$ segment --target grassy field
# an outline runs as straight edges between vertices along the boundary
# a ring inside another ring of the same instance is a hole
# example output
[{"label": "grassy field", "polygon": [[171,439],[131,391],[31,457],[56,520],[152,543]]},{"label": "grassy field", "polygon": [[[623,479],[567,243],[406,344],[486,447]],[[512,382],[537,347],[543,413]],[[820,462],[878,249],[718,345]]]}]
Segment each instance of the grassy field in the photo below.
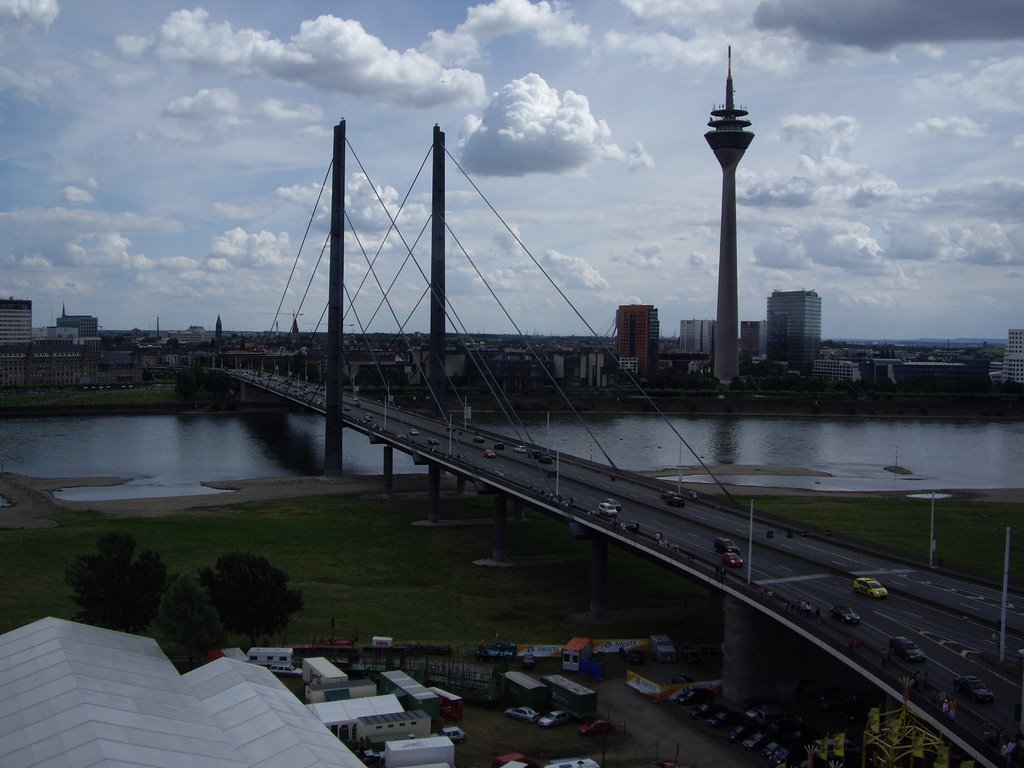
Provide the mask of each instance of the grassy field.
[{"label": "grassy field", "polygon": [[[754,496],[755,513],[789,519],[802,526],[819,530],[829,530],[901,553],[921,562],[927,562],[929,533],[931,522],[931,501],[927,499],[911,499],[903,495],[845,498],[823,495],[810,497]],[[1024,504],[988,502],[970,499],[936,499],[935,505],[934,528],[937,545],[933,558],[934,564],[1001,582],[1007,528],[1011,528],[1019,541],[1011,541],[1011,586],[1024,589],[1024,509]],[[738,497],[743,507],[748,506],[752,497]]]},{"label": "grassy field", "polygon": [[[159,551],[171,572],[194,572],[227,551],[248,550],[262,554],[290,574],[291,584],[304,590],[305,608],[295,616],[286,636],[267,640],[299,643],[330,635],[393,636],[398,642],[425,641],[473,645],[498,637],[517,642],[562,642],[581,630],[573,615],[586,613],[589,606],[589,543],[573,541],[566,527],[537,514],[529,514],[525,523],[509,525],[509,551],[519,565],[507,569],[473,565],[491,553],[491,499],[473,497],[445,500],[445,516],[455,522],[437,527],[412,525],[426,516],[424,501],[376,501],[331,497],[227,507],[203,515],[113,519],[90,513],[61,513],[56,529],[0,530],[0,632],[48,615],[71,618],[75,611],[62,576],[75,555],[94,551],[97,537],[114,530],[130,533],[141,547]],[[706,614],[707,594],[641,560],[613,548],[609,552],[611,606],[628,606],[639,619],[601,626],[601,636],[642,636],[658,630],[695,643],[720,637],[721,627]],[[644,608],[655,616],[674,614],[672,620],[643,620]]]}]

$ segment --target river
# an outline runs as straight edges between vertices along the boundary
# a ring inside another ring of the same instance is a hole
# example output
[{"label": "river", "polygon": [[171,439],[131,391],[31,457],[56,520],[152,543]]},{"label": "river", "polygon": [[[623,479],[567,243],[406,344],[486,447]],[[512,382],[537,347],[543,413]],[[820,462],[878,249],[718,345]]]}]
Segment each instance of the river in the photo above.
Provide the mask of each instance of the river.
[{"label": "river", "polygon": [[[584,427],[565,414],[528,416],[514,431],[496,414],[477,413],[471,426],[490,428],[564,453],[633,470],[665,469],[665,476],[676,477],[680,464],[693,473],[687,481],[710,482],[699,469],[701,463],[800,467],[827,474],[814,477],[773,476],[767,472],[729,477],[729,483],[831,490],[903,490],[917,492],[951,488],[980,489],[1024,486],[1024,423],[898,419],[823,419],[819,417],[671,417],[683,441],[655,415],[588,414]],[[320,474],[323,460],[323,417],[315,414],[278,414],[164,415],[0,419],[0,463],[5,471],[40,477],[126,477],[131,481],[120,488],[73,488],[64,490],[65,499],[136,498],[210,492],[199,484],[203,481]],[[380,474],[383,450],[356,433],[345,430],[343,474]],[[395,472],[424,472],[404,454],[395,452]],[[895,464],[910,471],[899,475],[884,468]]]}]

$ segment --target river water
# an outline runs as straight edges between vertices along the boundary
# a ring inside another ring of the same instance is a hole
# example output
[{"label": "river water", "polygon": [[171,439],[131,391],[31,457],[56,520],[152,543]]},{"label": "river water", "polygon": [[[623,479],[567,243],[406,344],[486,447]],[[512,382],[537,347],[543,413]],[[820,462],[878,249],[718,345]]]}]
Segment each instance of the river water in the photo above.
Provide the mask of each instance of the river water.
[{"label": "river water", "polygon": [[[1024,487],[1024,424],[971,421],[741,417],[671,417],[671,422],[683,440],[657,416],[604,414],[588,415],[585,427],[565,415],[533,415],[512,430],[498,414],[476,414],[471,424],[513,435],[510,439],[550,446],[551,450],[635,470],[665,469],[665,477],[677,477],[680,465],[688,469],[688,481],[712,481],[700,469],[700,463],[800,467],[828,474],[815,477],[774,476],[765,472],[727,477],[729,483],[829,490],[905,490],[909,493],[948,488],[972,489]],[[324,430],[322,415],[268,414],[94,416],[0,420],[0,461],[6,471],[41,477],[126,477],[132,480],[122,488],[68,488],[60,495],[70,499],[138,498],[211,492],[199,485],[202,481],[319,474],[322,470]],[[383,450],[356,433],[344,431],[343,474],[380,474]],[[394,453],[395,472],[424,472],[403,453]],[[884,467],[902,465],[910,473],[894,474]]]}]

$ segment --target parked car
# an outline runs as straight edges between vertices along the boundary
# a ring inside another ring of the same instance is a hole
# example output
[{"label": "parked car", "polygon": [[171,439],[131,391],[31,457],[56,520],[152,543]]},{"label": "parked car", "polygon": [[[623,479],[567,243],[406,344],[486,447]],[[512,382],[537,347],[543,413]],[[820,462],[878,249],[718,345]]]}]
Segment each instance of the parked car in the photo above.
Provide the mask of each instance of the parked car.
[{"label": "parked car", "polygon": [[887,596],[887,591],[885,587],[874,578],[866,577],[857,577],[853,583],[853,589],[855,593],[866,595],[873,598],[883,598]]},{"label": "parked car", "polygon": [[728,552],[732,552],[739,553],[739,547],[729,538],[720,537],[715,540],[713,547],[715,551],[721,554]]},{"label": "parked car", "polygon": [[536,723],[544,728],[550,728],[565,724],[569,722],[571,718],[568,712],[560,710],[554,710],[543,716]]},{"label": "parked car", "polygon": [[740,555],[735,552],[726,552],[721,555],[721,564],[728,567],[743,567],[744,562]]},{"label": "parked car", "polygon": [[742,721],[742,714],[729,709],[723,709],[704,719],[705,724],[713,728],[721,728],[738,724]]},{"label": "parked car", "polygon": [[927,656],[911,639],[901,636],[889,638],[889,647],[893,655],[898,656],[909,662],[922,662],[927,661]]},{"label": "parked car", "polygon": [[757,750],[763,747],[769,739],[770,735],[766,729],[760,729],[754,731],[743,739],[742,744],[747,750]]},{"label": "parked car", "polygon": [[681,705],[688,706],[703,704],[707,703],[713,700],[714,694],[710,688],[702,687],[692,687],[682,690],[676,697],[676,702]]},{"label": "parked car", "polygon": [[489,459],[494,459],[497,455],[494,450],[489,449],[483,450],[483,457]]},{"label": "parked car", "polygon": [[536,723],[541,717],[540,713],[529,707],[521,706],[512,708],[506,709],[504,714],[509,718],[529,723]]},{"label": "parked car", "polygon": [[602,501],[597,507],[597,513],[604,517],[616,517],[619,510],[614,506],[606,501]]},{"label": "parked car", "polygon": [[830,616],[846,624],[856,624],[860,622],[860,616],[850,607],[843,605],[834,605],[830,610]]},{"label": "parked car", "polygon": [[458,744],[465,742],[467,737],[465,732],[460,727],[448,726],[440,729],[439,735],[449,738],[453,743]]},{"label": "parked car", "polygon": [[995,698],[995,694],[983,683],[981,679],[973,675],[965,675],[954,678],[954,686],[956,690],[969,696],[976,702],[992,702]]},{"label": "parked car", "polygon": [[270,672],[277,676],[294,677],[302,677],[302,670],[291,665],[286,665],[280,664],[278,665],[270,665],[268,668]]},{"label": "parked car", "polygon": [[582,735],[587,736],[608,734],[614,732],[614,725],[610,721],[604,720],[595,720],[590,723],[584,723],[578,726],[578,732]]},{"label": "parked car", "polygon": [[739,723],[733,725],[725,731],[724,735],[727,740],[733,743],[740,743],[755,732],[755,728],[745,723]]}]

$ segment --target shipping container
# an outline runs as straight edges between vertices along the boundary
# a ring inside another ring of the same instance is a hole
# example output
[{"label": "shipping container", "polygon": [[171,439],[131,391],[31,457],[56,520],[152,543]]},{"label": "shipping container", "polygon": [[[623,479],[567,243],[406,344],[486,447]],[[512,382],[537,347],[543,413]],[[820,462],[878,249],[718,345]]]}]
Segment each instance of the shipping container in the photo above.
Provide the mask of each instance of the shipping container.
[{"label": "shipping container", "polygon": [[549,688],[552,705],[560,709],[567,711],[575,717],[588,717],[597,714],[597,694],[598,693],[560,675],[549,675],[541,678],[544,684]]},{"label": "shipping container", "polygon": [[505,698],[516,705],[528,706],[540,711],[548,710],[551,696],[549,687],[539,680],[525,673],[516,671],[508,671],[503,676]]},{"label": "shipping container", "polygon": [[406,673],[398,670],[389,670],[380,674],[381,693],[394,693],[399,699],[407,710],[420,709],[426,712],[431,718],[440,719],[440,701],[438,696]]},{"label": "shipping container", "polygon": [[437,736],[424,738],[390,741],[385,744],[385,753],[384,760],[385,768],[405,768],[411,766],[421,766],[439,764],[446,764],[450,768],[454,768],[455,763],[454,752],[454,745],[451,740],[446,737]]},{"label": "shipping container", "polygon": [[463,701],[462,697],[444,690],[437,687],[428,687],[428,690],[438,696],[439,704],[439,710],[441,719],[448,721],[460,721],[463,717]]}]

